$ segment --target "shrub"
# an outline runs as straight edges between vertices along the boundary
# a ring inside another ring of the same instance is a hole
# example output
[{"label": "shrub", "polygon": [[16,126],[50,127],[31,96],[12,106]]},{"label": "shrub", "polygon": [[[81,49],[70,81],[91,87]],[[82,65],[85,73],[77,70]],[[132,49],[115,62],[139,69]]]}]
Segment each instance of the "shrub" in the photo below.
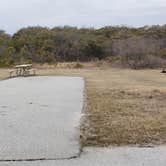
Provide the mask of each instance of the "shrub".
[{"label": "shrub", "polygon": [[83,65],[81,63],[77,62],[76,62],[74,66],[74,68],[83,68]]},{"label": "shrub", "polygon": [[151,68],[159,68],[165,65],[166,64],[166,60],[163,59],[159,57],[151,55],[136,54],[134,55],[126,55],[121,57],[121,64],[126,67],[129,67],[133,69]]}]

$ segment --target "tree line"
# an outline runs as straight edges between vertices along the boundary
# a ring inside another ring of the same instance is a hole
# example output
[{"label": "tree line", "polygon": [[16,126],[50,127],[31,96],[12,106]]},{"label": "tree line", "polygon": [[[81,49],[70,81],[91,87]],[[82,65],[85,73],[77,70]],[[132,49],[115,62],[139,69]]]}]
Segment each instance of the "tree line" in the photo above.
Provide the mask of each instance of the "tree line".
[{"label": "tree line", "polygon": [[9,66],[18,63],[25,62],[44,63],[48,63],[78,61],[84,61],[103,60],[118,61],[122,65],[127,66],[133,68],[154,67],[158,67],[165,63],[166,57],[166,25],[160,26],[156,25],[154,26],[146,26],[139,28],[128,27],[122,26],[112,26],[104,27],[99,29],[89,28],[80,28],[67,26],[61,27],[56,27],[51,29],[43,27],[33,27],[23,28],[11,36],[1,29],[0,33],[0,67]]}]

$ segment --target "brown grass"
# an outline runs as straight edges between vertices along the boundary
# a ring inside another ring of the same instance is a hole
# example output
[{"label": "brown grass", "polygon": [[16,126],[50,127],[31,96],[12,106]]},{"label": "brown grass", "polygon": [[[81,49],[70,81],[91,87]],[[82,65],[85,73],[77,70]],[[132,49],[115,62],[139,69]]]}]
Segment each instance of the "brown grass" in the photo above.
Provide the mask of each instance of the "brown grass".
[{"label": "brown grass", "polygon": [[[81,127],[81,141],[83,146],[87,146],[91,145],[98,146],[117,145],[134,144],[145,144],[150,143],[159,144],[166,143],[166,74],[161,74],[159,70],[141,70],[137,71],[133,70],[111,69],[107,69],[103,70],[95,68],[96,69],[39,69],[38,72],[41,75],[54,75],[77,76],[84,77],[86,82],[87,102],[87,106]],[[4,78],[7,72],[6,70],[0,70],[0,78]]]}]

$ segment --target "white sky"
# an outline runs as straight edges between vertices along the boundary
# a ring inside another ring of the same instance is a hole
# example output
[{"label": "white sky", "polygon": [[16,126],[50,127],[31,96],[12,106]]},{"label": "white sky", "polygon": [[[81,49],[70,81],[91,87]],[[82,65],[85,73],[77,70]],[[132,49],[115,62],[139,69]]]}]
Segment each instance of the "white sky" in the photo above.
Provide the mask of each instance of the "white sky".
[{"label": "white sky", "polygon": [[0,0],[0,29],[12,33],[16,32],[18,29],[29,26],[37,26],[37,25],[50,27],[68,25],[72,26],[85,27],[96,27],[96,28],[108,25],[117,25],[140,26],[156,24],[166,24],[166,0]]}]

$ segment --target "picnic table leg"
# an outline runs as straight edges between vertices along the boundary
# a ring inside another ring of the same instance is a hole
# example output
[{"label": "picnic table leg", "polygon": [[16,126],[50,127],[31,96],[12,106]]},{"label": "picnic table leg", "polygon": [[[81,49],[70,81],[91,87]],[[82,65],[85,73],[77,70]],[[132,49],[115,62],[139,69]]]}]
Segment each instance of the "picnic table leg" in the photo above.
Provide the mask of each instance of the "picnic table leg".
[{"label": "picnic table leg", "polygon": [[24,76],[29,76],[30,74],[30,70],[27,68],[25,68],[24,71]]},{"label": "picnic table leg", "polygon": [[22,69],[20,67],[19,71],[19,75],[20,77],[22,73]]},{"label": "picnic table leg", "polygon": [[25,76],[25,69],[23,67],[23,76]]},{"label": "picnic table leg", "polygon": [[12,71],[14,70],[10,71],[10,78],[12,78],[12,75],[14,71]]},{"label": "picnic table leg", "polygon": [[29,73],[28,69],[25,69],[24,73],[25,71],[25,76],[28,76],[29,74]]},{"label": "picnic table leg", "polygon": [[27,76],[28,75],[27,70],[26,68],[23,68],[23,76]]},{"label": "picnic table leg", "polygon": [[16,75],[19,76],[20,74],[20,69],[16,69]]}]

